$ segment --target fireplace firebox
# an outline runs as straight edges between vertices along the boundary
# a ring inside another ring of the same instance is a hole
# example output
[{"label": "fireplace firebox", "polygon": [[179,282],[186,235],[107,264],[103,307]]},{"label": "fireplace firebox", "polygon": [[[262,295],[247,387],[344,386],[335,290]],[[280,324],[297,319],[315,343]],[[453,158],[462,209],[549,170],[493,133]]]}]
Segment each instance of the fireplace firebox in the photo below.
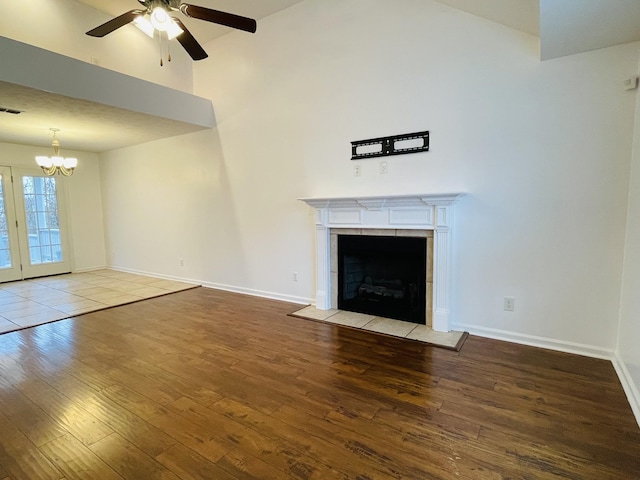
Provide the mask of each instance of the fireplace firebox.
[{"label": "fireplace firebox", "polygon": [[427,239],[418,237],[351,235],[338,235],[338,309],[368,314],[421,324],[425,324],[427,269]]}]

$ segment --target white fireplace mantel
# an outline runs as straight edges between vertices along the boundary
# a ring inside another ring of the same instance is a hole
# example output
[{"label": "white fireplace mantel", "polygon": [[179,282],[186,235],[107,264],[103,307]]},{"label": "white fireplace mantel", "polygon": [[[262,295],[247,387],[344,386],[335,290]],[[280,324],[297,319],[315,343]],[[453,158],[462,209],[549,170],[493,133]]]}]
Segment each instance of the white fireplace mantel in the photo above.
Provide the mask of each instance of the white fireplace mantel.
[{"label": "white fireplace mantel", "polygon": [[393,195],[369,197],[348,197],[306,198],[300,199],[315,209],[316,243],[316,309],[327,310],[331,308],[330,239],[330,230],[347,228],[368,229],[422,230],[434,230],[433,282],[433,330],[447,332],[452,324],[451,293],[452,276],[451,271],[453,212],[454,204],[464,193],[438,194]]}]

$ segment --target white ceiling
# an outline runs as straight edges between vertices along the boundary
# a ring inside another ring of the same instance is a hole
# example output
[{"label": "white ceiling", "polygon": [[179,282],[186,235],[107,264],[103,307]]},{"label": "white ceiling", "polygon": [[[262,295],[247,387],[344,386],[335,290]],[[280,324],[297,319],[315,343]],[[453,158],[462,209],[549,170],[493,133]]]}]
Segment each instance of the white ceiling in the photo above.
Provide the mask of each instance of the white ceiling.
[{"label": "white ceiling", "polygon": [[[515,29],[540,37],[540,59],[545,60],[629,42],[640,41],[640,0],[435,0],[440,3]],[[50,97],[48,93],[26,89],[0,81],[0,98],[14,98],[12,107],[31,111],[35,115],[18,120],[7,114],[0,114],[0,141],[38,145],[43,145],[50,140],[42,138],[41,128],[34,129],[30,119],[48,125],[48,118],[66,118],[72,127],[84,132],[103,132],[97,135],[84,134],[80,140],[67,143],[66,148],[98,152],[178,134],[190,130],[190,126],[173,124],[165,118],[149,116],[142,117],[137,113],[96,104],[94,113],[83,115],[78,112],[91,112],[90,103],[83,99],[81,105],[66,99]],[[260,30],[260,19],[296,4],[303,0],[191,0],[194,4],[257,19]],[[204,44],[233,30],[225,27],[181,16],[188,28],[200,43]],[[140,6],[136,0],[76,0],[114,17]],[[136,129],[116,127],[123,124],[136,125]],[[2,127],[6,126],[11,121],[11,129]],[[36,130],[41,133],[32,134]]]},{"label": "white ceiling", "polygon": [[441,3],[490,20],[530,34],[535,36],[539,36],[539,0],[435,0]]},{"label": "white ceiling", "polygon": [[[259,20],[298,3],[303,0],[187,0],[186,3],[235,14]],[[203,44],[231,32],[230,28],[186,17],[178,14],[189,30],[199,43]],[[141,7],[137,0],[78,0],[81,2],[114,17],[131,10]]]},{"label": "white ceiling", "polygon": [[[435,0],[441,3],[539,37],[541,45],[541,59],[545,60],[640,40],[640,0]],[[252,18],[261,19],[291,6],[303,0],[189,0],[195,4]],[[229,33],[231,29],[202,21],[181,17],[191,32],[202,44]],[[109,15],[116,16],[139,6],[137,0],[78,0]]]}]

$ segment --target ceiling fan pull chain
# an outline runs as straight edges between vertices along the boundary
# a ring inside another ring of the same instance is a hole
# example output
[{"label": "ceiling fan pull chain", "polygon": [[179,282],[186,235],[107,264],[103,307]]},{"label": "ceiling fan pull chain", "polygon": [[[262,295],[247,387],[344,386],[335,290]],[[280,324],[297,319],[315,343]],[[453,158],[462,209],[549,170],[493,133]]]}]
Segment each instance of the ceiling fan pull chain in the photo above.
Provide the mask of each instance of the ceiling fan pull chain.
[{"label": "ceiling fan pull chain", "polygon": [[162,68],[164,64],[162,56],[162,32],[160,31],[158,31],[159,44],[160,52],[160,65]]},{"label": "ceiling fan pull chain", "polygon": [[169,40],[167,41],[168,51],[168,59],[167,57],[168,62],[171,62],[171,41]]}]

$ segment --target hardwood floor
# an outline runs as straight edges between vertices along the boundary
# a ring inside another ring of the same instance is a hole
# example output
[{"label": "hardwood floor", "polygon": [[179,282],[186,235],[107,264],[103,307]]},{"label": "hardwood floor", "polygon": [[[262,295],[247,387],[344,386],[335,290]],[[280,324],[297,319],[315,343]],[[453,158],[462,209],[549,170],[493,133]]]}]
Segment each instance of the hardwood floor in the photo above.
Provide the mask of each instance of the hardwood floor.
[{"label": "hardwood floor", "polygon": [[207,289],[198,288],[0,336],[0,479],[291,479],[640,479],[640,431],[610,362],[484,339],[471,336],[459,353],[419,343],[286,316],[300,306]]}]

